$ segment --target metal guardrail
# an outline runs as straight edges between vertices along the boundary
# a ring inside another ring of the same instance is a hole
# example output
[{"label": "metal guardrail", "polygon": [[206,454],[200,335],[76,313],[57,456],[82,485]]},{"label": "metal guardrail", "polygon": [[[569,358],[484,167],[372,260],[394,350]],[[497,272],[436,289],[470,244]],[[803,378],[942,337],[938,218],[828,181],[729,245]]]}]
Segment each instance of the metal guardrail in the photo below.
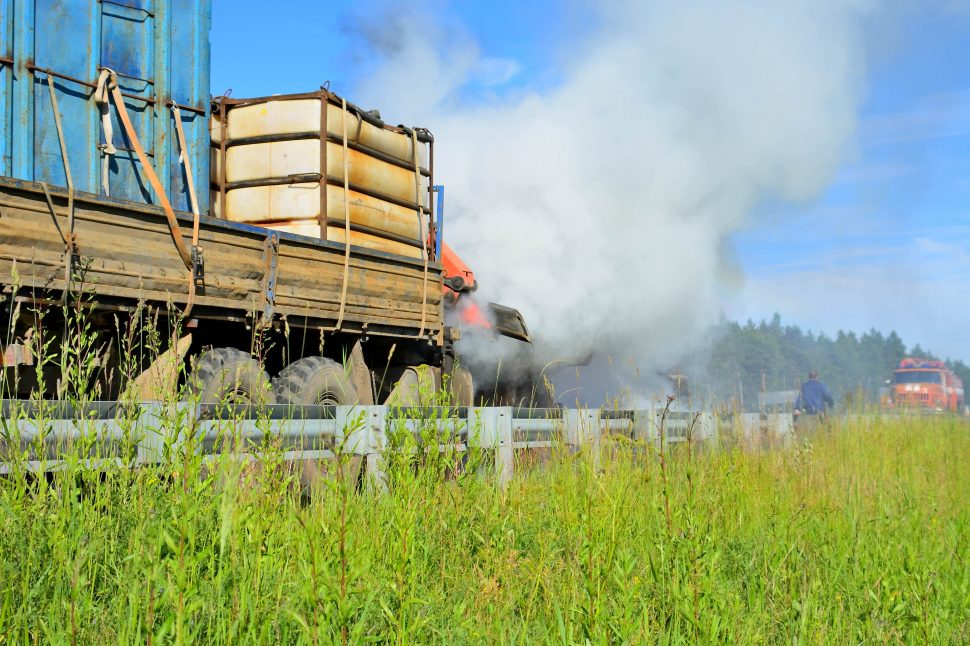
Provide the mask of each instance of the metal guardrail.
[{"label": "metal guardrail", "polygon": [[662,407],[641,410],[535,409],[504,407],[432,408],[393,408],[385,406],[270,406],[260,407],[149,403],[127,405],[117,402],[98,402],[77,406],[62,402],[0,401],[0,474],[9,473],[14,465],[35,472],[52,471],[62,468],[66,459],[81,460],[93,467],[112,463],[123,467],[162,462],[168,452],[184,450],[188,443],[208,461],[228,452],[250,460],[271,443],[286,461],[333,457],[339,445],[342,451],[365,458],[368,478],[382,480],[382,455],[391,433],[410,433],[418,446],[437,442],[439,450],[448,445],[460,451],[472,447],[494,451],[499,481],[505,483],[512,477],[515,451],[549,448],[560,445],[588,448],[598,466],[601,439],[606,433],[643,443],[674,444],[686,441],[690,432],[698,442],[717,437],[717,422],[712,414],[670,410],[661,425]]}]

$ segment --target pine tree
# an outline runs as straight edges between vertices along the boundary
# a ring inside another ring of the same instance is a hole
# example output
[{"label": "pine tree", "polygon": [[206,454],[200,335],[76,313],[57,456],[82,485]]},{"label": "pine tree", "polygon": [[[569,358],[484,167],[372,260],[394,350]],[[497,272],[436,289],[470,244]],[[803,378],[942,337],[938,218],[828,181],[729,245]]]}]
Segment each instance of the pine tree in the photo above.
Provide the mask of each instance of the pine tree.
[{"label": "pine tree", "polygon": [[[934,355],[917,344],[909,353],[899,335],[894,330],[885,336],[876,329],[871,329],[860,336],[851,331],[838,330],[834,339],[823,333],[804,332],[796,325],[784,325],[780,315],[775,313],[769,321],[739,323],[722,319],[717,328],[717,340],[710,352],[705,375],[694,375],[697,392],[710,392],[721,402],[726,403],[739,400],[742,392],[746,408],[753,411],[757,404],[757,395],[762,389],[762,374],[768,390],[795,390],[806,378],[810,370],[818,371],[820,378],[828,384],[837,400],[860,393],[871,402],[877,402],[881,391],[903,357],[912,356],[933,359]],[[947,365],[970,387],[970,367],[961,360],[947,360]]]}]

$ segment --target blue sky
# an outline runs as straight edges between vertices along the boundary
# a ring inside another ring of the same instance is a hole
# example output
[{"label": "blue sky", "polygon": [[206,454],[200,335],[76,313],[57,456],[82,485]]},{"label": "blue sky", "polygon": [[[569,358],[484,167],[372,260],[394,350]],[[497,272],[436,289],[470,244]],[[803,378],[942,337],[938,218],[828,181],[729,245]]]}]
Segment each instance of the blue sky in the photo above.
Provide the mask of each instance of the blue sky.
[{"label": "blue sky", "polygon": [[735,251],[747,278],[743,296],[727,310],[736,316],[766,315],[774,308],[789,320],[831,332],[835,327],[897,329],[910,344],[918,342],[941,353],[970,359],[967,295],[970,284],[970,94],[970,58],[965,54],[970,30],[970,11],[963,3],[950,5],[949,11],[923,11],[916,5],[878,17],[868,26],[869,65],[867,95],[861,111],[855,156],[844,163],[836,180],[822,196],[808,205],[763,205],[746,230],[734,237]]},{"label": "blue sky", "polygon": [[[731,318],[768,317],[777,310],[786,321],[830,333],[839,328],[897,330],[911,345],[917,342],[940,353],[970,359],[968,286],[970,282],[970,64],[966,49],[970,34],[970,2],[941,0],[933,3],[899,0],[867,17],[864,27],[868,69],[853,152],[844,160],[834,181],[823,194],[804,204],[763,203],[751,214],[745,226],[731,236],[727,244],[743,278],[726,280],[721,309]],[[336,91],[350,93],[360,78],[369,74],[381,60],[361,35],[386,4],[361,2],[264,2],[252,0],[214,0],[212,36],[212,92],[217,95],[230,88],[235,97],[305,91],[329,80]],[[497,83],[484,79],[462,88],[462,102],[495,101],[497,95],[555,87],[577,45],[594,26],[595,14],[585,2],[456,1],[423,3],[437,18],[427,37],[475,41],[483,57],[510,65]]]},{"label": "blue sky", "polygon": [[[217,96],[229,88],[241,96],[304,91],[327,80],[343,92],[354,86],[356,78],[370,72],[374,59],[360,41],[359,26],[375,19],[375,12],[382,12],[388,3],[347,1],[283,0],[269,4],[259,0],[213,0],[212,29],[212,91]],[[576,4],[545,1],[536,2],[457,0],[453,2],[422,2],[449,27],[467,31],[489,55],[518,61],[522,69],[512,83],[539,87],[556,82],[558,60],[571,39],[585,31],[589,14]],[[244,42],[260,43],[247,48]]]}]

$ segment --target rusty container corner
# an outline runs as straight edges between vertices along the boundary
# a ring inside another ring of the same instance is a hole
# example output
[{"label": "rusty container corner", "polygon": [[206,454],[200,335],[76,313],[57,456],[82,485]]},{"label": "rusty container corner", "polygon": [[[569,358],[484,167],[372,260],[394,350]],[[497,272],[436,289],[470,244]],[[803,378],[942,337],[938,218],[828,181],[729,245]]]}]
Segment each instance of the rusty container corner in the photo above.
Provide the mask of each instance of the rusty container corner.
[{"label": "rusty container corner", "polygon": [[[174,103],[179,110],[201,213],[208,211],[208,142],[211,0],[129,0],[125,2],[66,0],[0,0],[0,175],[62,187],[68,184],[48,82],[53,82],[74,191],[103,195],[102,174],[105,139],[99,108],[93,97],[101,68],[114,70],[136,131],[175,210],[190,211],[190,199],[176,135]],[[108,158],[108,184],[110,197],[145,204],[159,203],[112,107],[113,143],[118,152]]]}]

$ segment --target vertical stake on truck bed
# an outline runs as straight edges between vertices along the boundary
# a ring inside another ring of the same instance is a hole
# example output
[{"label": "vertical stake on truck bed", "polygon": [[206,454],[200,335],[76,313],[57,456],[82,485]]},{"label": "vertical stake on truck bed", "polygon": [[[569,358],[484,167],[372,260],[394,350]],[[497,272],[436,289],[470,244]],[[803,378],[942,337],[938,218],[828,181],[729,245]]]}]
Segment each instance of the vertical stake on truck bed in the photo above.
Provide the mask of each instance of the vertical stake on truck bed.
[{"label": "vertical stake on truck bed", "polygon": [[[434,213],[433,194],[436,190],[434,180],[434,138],[428,130],[424,129],[429,138],[428,147],[429,153],[428,176],[428,187],[429,207],[432,211],[430,217],[434,226]],[[434,250],[433,258],[436,260],[440,259],[441,247],[441,235],[437,234],[437,244]],[[438,206],[443,209],[443,185],[441,188]],[[442,220],[439,215],[439,222]]]},{"label": "vertical stake on truck bed", "polygon": [[420,330],[416,338],[422,338],[425,334],[428,286],[428,269],[430,250],[430,228],[426,224],[422,207],[420,184],[420,170],[418,152],[418,142],[416,130],[411,129],[412,149],[414,166],[416,211],[419,223],[419,233],[422,237],[423,275],[423,291],[421,307],[421,323]]},{"label": "vertical stake on truck bed", "polygon": [[220,157],[219,182],[220,214],[223,219],[229,220],[229,215],[227,210],[226,197],[227,171],[227,147],[228,129],[226,103],[226,97],[224,96],[219,100],[220,112]]},{"label": "vertical stake on truck bed", "polygon": [[[350,248],[351,244],[350,237],[349,190],[349,159],[346,112],[347,108],[346,99],[341,98],[342,141],[343,149],[342,155],[344,222],[345,227],[344,242],[344,262],[342,286],[339,311],[335,330],[340,330],[343,322],[345,312],[349,278]],[[324,146],[326,145],[324,138]]]},{"label": "vertical stake on truck bed", "polygon": [[432,204],[435,211],[436,218],[435,239],[435,249],[437,254],[439,254],[442,246],[443,236],[444,210],[444,185],[432,185],[430,190],[433,194],[437,194],[436,201],[432,200]]},{"label": "vertical stake on truck bed", "polygon": [[[320,126],[321,130],[320,137],[320,202],[318,219],[320,228],[320,240],[327,240],[328,202],[328,190],[329,186],[327,162],[328,130],[328,115],[330,100],[329,90],[325,87],[321,87],[320,101],[321,109]],[[344,195],[344,201],[348,199],[348,195]],[[344,120],[346,115],[341,115]]]},{"label": "vertical stake on truck bed", "polygon": [[263,293],[263,309],[260,321],[260,327],[267,327],[272,323],[275,307],[275,294],[277,279],[279,248],[280,243],[279,237],[275,232],[266,237],[264,244],[264,257],[265,271],[262,283]]}]

